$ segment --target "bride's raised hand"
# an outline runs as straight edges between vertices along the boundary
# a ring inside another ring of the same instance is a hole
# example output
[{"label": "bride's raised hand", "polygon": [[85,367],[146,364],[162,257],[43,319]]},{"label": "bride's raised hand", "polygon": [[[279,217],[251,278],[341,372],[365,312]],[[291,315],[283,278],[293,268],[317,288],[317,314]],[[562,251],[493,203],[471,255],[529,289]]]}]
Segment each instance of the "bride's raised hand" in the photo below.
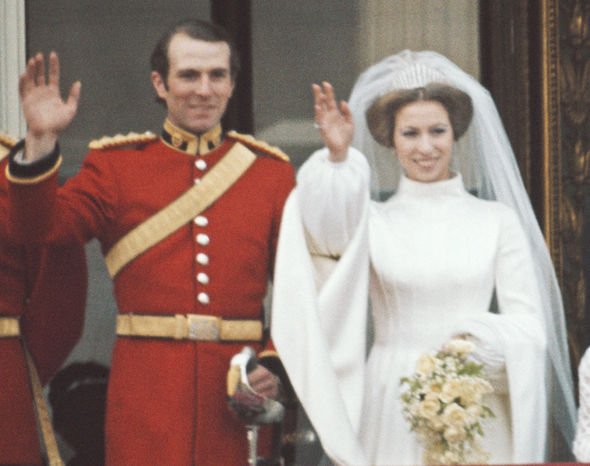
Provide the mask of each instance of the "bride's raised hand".
[{"label": "bride's raised hand", "polygon": [[26,69],[19,79],[19,90],[23,112],[28,126],[26,141],[25,157],[32,160],[36,159],[52,150],[60,133],[69,126],[75,115],[77,110],[81,86],[80,82],[75,82],[72,86],[66,100],[62,99],[60,89],[60,68],[58,56],[54,51],[50,53],[46,79],[46,71],[45,60],[41,52],[28,60]]},{"label": "bride's raised hand", "polygon": [[312,89],[314,97],[314,101],[315,121],[325,145],[330,150],[330,160],[335,161],[341,161],[345,160],[346,156],[354,134],[354,125],[352,115],[348,104],[344,101],[337,103],[335,97],[334,90],[331,84],[323,81],[321,85],[313,84]]}]

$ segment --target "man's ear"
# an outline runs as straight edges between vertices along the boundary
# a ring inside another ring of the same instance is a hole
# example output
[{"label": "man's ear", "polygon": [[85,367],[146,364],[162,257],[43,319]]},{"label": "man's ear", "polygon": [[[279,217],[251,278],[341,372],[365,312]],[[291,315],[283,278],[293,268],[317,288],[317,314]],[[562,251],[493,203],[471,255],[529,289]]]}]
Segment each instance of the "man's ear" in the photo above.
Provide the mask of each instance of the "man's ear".
[{"label": "man's ear", "polygon": [[165,82],[160,73],[156,71],[151,71],[151,78],[152,84],[157,94],[161,99],[165,99],[168,91],[167,86]]}]

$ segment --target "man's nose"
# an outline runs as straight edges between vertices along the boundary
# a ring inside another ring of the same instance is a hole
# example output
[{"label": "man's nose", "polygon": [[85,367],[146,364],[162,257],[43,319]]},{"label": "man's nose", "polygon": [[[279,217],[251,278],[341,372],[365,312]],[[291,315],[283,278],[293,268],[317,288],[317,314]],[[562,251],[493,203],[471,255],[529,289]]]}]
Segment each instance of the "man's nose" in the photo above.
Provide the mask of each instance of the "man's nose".
[{"label": "man's nose", "polygon": [[211,94],[212,90],[211,81],[209,77],[207,76],[203,76],[197,81],[196,85],[196,89],[195,90],[198,95],[207,96]]}]

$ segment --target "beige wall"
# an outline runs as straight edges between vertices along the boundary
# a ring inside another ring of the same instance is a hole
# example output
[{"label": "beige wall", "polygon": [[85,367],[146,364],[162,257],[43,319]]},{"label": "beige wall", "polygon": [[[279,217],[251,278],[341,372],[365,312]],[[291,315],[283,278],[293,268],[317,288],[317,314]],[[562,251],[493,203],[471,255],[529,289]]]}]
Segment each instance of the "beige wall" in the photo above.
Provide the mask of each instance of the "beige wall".
[{"label": "beige wall", "polygon": [[478,2],[474,0],[324,0],[320,2],[309,0],[275,0],[271,1],[253,0],[253,42],[255,117],[258,136],[283,148],[297,165],[301,164],[310,153],[321,145],[317,131],[313,128],[312,102],[310,88],[311,83],[326,79],[333,84],[340,98],[347,99],[359,72],[386,56],[405,49],[437,51],[445,55],[475,77],[479,75]]},{"label": "beige wall", "polygon": [[474,76],[479,78],[478,2],[474,0],[365,0],[358,3],[361,5],[360,17],[359,40],[360,47],[359,62],[363,69],[388,55],[405,49],[418,50],[432,50],[442,53],[466,71]]}]

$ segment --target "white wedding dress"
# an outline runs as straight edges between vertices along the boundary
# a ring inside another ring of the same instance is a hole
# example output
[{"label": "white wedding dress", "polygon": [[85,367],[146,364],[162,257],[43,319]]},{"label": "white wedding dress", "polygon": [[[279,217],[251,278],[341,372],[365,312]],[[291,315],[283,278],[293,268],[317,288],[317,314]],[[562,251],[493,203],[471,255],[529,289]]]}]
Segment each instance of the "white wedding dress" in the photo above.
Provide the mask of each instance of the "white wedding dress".
[{"label": "white wedding dress", "polygon": [[[498,393],[487,401],[497,416],[486,423],[483,445],[491,454],[491,463],[543,462],[546,419],[544,368],[545,342],[543,326],[533,312],[539,301],[528,245],[515,213],[498,202],[480,200],[464,191],[461,175],[436,183],[418,183],[403,177],[397,193],[383,204],[368,200],[368,167],[362,154],[351,148],[347,162],[329,163],[325,149],[314,154],[300,170],[297,189],[286,207],[284,231],[302,230],[316,270],[311,271],[318,286],[317,297],[298,297],[305,290],[282,285],[280,273],[288,267],[291,275],[301,261],[302,250],[295,234],[279,247],[273,320],[273,337],[300,398],[330,457],[337,464],[359,464],[361,454],[366,465],[421,464],[421,449],[402,414],[399,378],[412,374],[419,354],[437,349],[454,335],[468,333],[476,337],[477,355],[485,362]],[[359,315],[358,294],[370,294],[373,333],[367,361],[361,349],[363,337],[350,337],[352,328],[359,334],[364,332]],[[357,456],[349,456],[343,444],[343,420],[350,419],[351,435],[359,439]],[[334,410],[316,402],[319,397],[349,412],[330,423],[326,416],[334,417]],[[298,358],[309,358],[309,367],[317,360],[323,370],[306,369],[302,363],[293,371],[289,371]],[[341,259],[326,273],[322,265],[329,257]],[[362,378],[362,390],[348,388],[353,377]],[[495,289],[500,314],[489,311]],[[348,379],[337,390],[332,388],[332,380]],[[347,319],[354,321],[351,328],[345,329]],[[303,283],[302,275],[291,279]],[[360,359],[362,368],[351,363]],[[317,323],[313,312],[321,314]],[[313,299],[321,303],[315,309]],[[329,356],[320,355],[324,348]],[[328,343],[317,341],[323,337]]]},{"label": "white wedding dress", "polygon": [[579,406],[575,440],[573,446],[573,452],[577,460],[581,462],[590,462],[590,349],[586,349],[578,367]]}]

